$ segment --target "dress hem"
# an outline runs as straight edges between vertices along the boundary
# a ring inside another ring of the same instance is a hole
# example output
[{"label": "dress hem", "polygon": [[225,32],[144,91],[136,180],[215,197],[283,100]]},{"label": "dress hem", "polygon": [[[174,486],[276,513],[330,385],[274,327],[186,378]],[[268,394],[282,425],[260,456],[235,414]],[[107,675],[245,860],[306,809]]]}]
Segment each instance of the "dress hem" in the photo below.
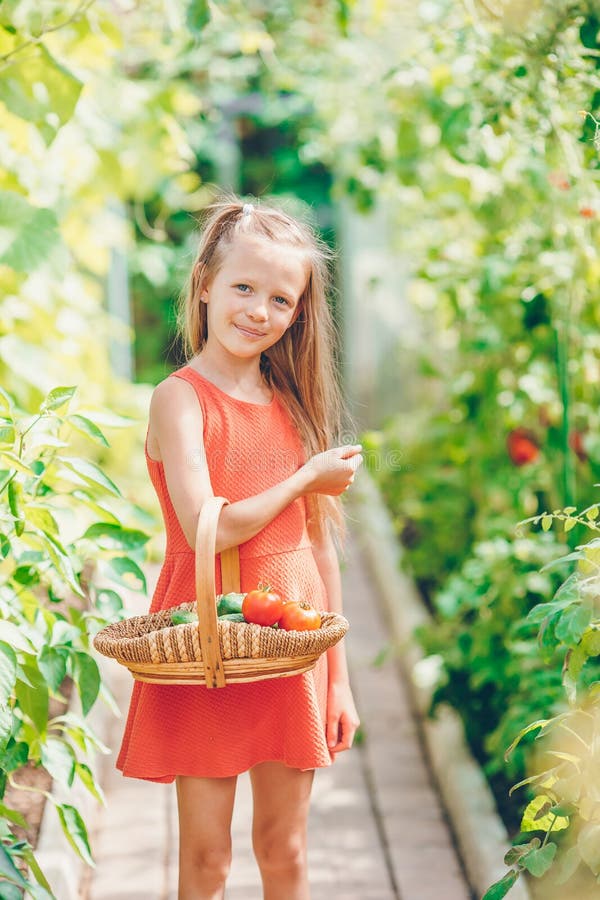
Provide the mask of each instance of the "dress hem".
[{"label": "dress hem", "polygon": [[229,773],[211,774],[186,773],[182,772],[168,774],[159,776],[141,775],[136,775],[126,771],[120,766],[115,767],[124,777],[153,782],[154,783],[172,783],[177,776],[203,778],[226,778],[241,775],[247,772],[255,766],[265,762],[278,762],[282,763],[289,768],[299,769],[301,771],[310,771],[320,768],[327,768],[334,764],[334,756],[327,762],[315,763],[311,765],[304,767],[285,760],[268,758],[256,760],[243,768]]}]

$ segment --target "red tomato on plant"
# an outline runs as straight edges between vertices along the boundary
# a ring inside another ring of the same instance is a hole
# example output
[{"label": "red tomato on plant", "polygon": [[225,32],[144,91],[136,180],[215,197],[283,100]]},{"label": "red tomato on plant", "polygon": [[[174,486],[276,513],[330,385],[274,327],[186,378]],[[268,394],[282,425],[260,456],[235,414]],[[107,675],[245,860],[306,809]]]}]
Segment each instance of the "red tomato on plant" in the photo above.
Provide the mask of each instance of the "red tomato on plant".
[{"label": "red tomato on plant", "polygon": [[321,618],[318,611],[305,602],[299,601],[291,601],[285,603],[281,617],[279,621],[279,627],[285,630],[296,630],[301,631],[318,629],[321,624]]},{"label": "red tomato on plant", "polygon": [[278,594],[272,591],[270,585],[259,584],[258,589],[251,591],[246,594],[242,603],[242,614],[247,622],[270,627],[280,621],[285,602]]},{"label": "red tomato on plant", "polygon": [[539,448],[534,434],[526,428],[520,427],[511,431],[507,438],[508,453],[513,463],[518,466],[521,466],[534,461],[539,456]]},{"label": "red tomato on plant", "polygon": [[569,435],[569,446],[576,454],[580,461],[585,462],[588,458],[588,456],[584,444],[584,433],[580,430],[574,430]]}]

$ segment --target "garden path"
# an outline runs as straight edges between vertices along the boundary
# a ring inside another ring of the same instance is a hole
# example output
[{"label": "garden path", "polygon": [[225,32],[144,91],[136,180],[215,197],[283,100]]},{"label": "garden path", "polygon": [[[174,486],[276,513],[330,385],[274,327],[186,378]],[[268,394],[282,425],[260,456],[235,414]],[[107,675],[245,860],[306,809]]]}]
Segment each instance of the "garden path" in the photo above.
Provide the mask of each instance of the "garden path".
[{"label": "garden path", "polygon": [[[309,829],[309,862],[313,900],[472,900],[440,800],[424,757],[417,724],[410,708],[407,689],[390,654],[381,653],[387,645],[386,628],[377,598],[355,541],[351,541],[347,560],[342,569],[345,609],[352,626],[346,639],[351,679],[365,737],[348,752],[340,754],[332,767],[316,771]],[[81,900],[176,900],[177,858],[177,823],[174,788],[124,778],[114,768],[115,751],[119,744],[124,720],[108,719],[108,734],[103,736],[113,752],[102,760],[100,779],[107,798],[107,807],[97,812],[90,833],[97,869],[89,871],[80,892]],[[228,900],[260,900],[259,874],[250,847],[251,796],[248,774],[239,777],[233,823],[233,864],[226,893]],[[131,688],[130,674],[111,660],[104,669],[120,708],[126,710]],[[128,613],[144,612],[137,597],[129,603]],[[158,567],[149,566],[149,590],[153,589]],[[384,661],[373,665],[379,654]]]}]

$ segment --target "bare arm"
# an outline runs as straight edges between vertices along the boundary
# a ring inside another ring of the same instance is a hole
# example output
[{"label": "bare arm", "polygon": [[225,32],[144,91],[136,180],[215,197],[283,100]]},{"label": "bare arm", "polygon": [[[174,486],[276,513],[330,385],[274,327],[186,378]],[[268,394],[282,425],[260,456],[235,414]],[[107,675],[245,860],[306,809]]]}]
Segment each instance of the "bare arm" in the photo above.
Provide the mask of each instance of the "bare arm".
[{"label": "bare arm", "polygon": [[[154,389],[150,405],[149,430],[159,448],[169,494],[178,519],[190,547],[194,548],[198,516],[204,500],[213,495],[203,440],[203,415],[194,387],[180,378],[168,378]],[[333,494],[340,494],[352,479],[355,470],[361,461],[360,448],[354,447],[336,448],[314,457],[291,476],[263,492],[228,505],[222,510],[217,531],[216,552],[248,541],[285,509],[293,501],[304,494],[316,491]]]},{"label": "bare arm", "polygon": [[[338,558],[334,543],[330,535],[326,534],[321,541],[312,543],[313,553],[316,563],[327,593],[329,611],[343,614],[342,590],[340,570]],[[342,639],[327,651],[328,661],[329,681],[348,681],[348,672],[344,639]]]},{"label": "bare arm", "polygon": [[[360,721],[351,690],[346,656],[345,639],[343,639],[327,650],[328,678],[326,732],[328,746],[333,754],[349,749],[352,745],[356,731],[360,725]],[[330,611],[342,613],[342,595],[340,569],[336,549],[331,537],[328,533],[318,542],[313,541],[313,554],[328,595],[328,604]]]}]

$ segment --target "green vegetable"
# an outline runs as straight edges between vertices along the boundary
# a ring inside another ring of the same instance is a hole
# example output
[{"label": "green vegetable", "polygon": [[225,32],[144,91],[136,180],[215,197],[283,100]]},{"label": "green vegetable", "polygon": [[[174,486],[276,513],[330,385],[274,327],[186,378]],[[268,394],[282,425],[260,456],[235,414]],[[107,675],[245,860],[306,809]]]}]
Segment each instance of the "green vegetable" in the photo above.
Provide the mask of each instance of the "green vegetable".
[{"label": "green vegetable", "polygon": [[241,622],[245,622],[244,616],[240,613],[227,613],[229,614],[220,615],[219,619],[224,621]]},{"label": "green vegetable", "polygon": [[232,592],[219,597],[217,603],[217,615],[221,617],[232,614],[242,614],[242,604],[245,594]]},{"label": "green vegetable", "polygon": [[193,623],[191,622],[197,622],[197,613],[194,611],[176,610],[171,613],[171,621],[173,625]]}]

